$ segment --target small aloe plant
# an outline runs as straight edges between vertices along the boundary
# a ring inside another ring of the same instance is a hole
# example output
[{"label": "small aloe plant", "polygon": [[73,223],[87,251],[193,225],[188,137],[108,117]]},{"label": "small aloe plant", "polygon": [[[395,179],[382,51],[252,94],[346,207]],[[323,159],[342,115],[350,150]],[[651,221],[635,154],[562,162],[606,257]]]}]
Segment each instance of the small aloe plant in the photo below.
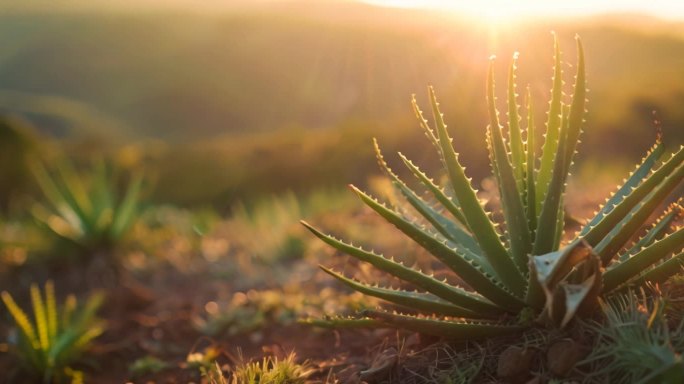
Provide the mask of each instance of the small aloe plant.
[{"label": "small aloe plant", "polygon": [[557,38],[554,45],[555,63],[545,140],[540,153],[537,149],[534,115],[529,89],[527,96],[526,133],[522,128],[515,78],[517,54],[513,59],[508,75],[508,125],[506,133],[500,123],[494,95],[493,67],[490,63],[486,89],[490,122],[486,134],[492,171],[499,188],[503,223],[496,222],[480,200],[455,152],[433,89],[429,93],[435,126],[431,127],[413,97],[413,107],[422,129],[437,150],[448,178],[448,186],[442,188],[400,152],[401,161],[433,197],[424,199],[399,178],[387,165],[375,141],[375,149],[380,166],[419,216],[403,213],[382,203],[355,187],[350,186],[362,201],[456,273],[469,289],[449,283],[376,253],[326,235],[305,222],[301,222],[318,237],[335,248],[394,276],[421,291],[413,291],[381,287],[354,280],[325,267],[321,269],[357,291],[383,299],[409,310],[408,314],[379,310],[365,311],[356,317],[308,321],[321,326],[382,326],[397,327],[455,339],[471,339],[515,332],[531,325],[533,319],[563,327],[578,313],[594,308],[599,296],[611,293],[631,284],[658,283],[678,272],[684,260],[684,228],[673,228],[680,208],[677,202],[637,241],[631,241],[653,213],[684,179],[684,148],[661,161],[665,149],[659,134],[655,144],[635,170],[597,213],[572,240],[564,242],[564,196],[571,165],[584,123],[586,96],[584,56],[581,41],[577,38],[578,61],[572,100],[568,105],[563,101],[561,58]]},{"label": "small aloe plant", "polygon": [[43,297],[38,286],[33,284],[30,289],[34,320],[33,324],[29,317],[17,304],[9,293],[3,290],[1,298],[17,326],[18,334],[14,351],[21,361],[25,370],[39,378],[46,384],[66,381],[77,382],[82,373],[69,367],[89,348],[92,341],[104,331],[104,324],[94,316],[102,303],[103,295],[93,295],[84,306],[78,307],[75,295],[68,296],[63,306],[58,307],[53,283],[49,280],[45,285]]},{"label": "small aloe plant", "polygon": [[111,170],[103,161],[97,162],[87,174],[78,174],[71,163],[65,160],[58,163],[53,172],[49,172],[41,163],[34,163],[33,170],[36,180],[46,198],[47,202],[37,204],[32,211],[35,217],[54,234],[86,251],[102,251],[117,246],[140,215],[140,195],[143,182],[142,174],[134,174],[127,185],[123,195],[118,194]]}]

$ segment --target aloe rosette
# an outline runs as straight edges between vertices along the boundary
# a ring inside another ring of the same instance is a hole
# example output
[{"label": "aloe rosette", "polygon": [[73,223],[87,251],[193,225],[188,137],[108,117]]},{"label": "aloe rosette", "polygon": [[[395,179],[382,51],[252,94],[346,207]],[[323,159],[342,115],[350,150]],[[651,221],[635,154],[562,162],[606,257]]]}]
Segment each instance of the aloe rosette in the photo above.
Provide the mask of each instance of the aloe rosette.
[{"label": "aloe rosette", "polygon": [[500,123],[495,98],[492,61],[489,68],[487,83],[489,122],[486,138],[493,175],[498,185],[502,223],[497,222],[478,197],[453,146],[433,89],[428,90],[435,126],[425,119],[413,97],[413,106],[420,125],[438,153],[449,182],[442,187],[400,152],[399,157],[431,197],[424,198],[389,168],[375,141],[376,156],[382,169],[420,218],[416,219],[375,199],[356,187],[350,186],[362,201],[453,271],[470,288],[464,288],[407,266],[388,257],[327,235],[307,223],[302,222],[311,232],[329,245],[398,278],[417,290],[394,289],[364,283],[322,266],[323,270],[353,289],[385,300],[407,310],[402,312],[382,310],[365,311],[354,317],[307,321],[315,325],[396,327],[456,339],[486,337],[518,331],[530,325],[532,319],[564,327],[577,314],[594,308],[599,297],[634,285],[662,282],[679,271],[684,260],[684,228],[675,226],[681,211],[681,199],[668,207],[667,211],[644,232],[643,227],[684,178],[684,148],[667,156],[660,136],[634,171],[573,239],[564,241],[564,198],[567,180],[585,120],[586,88],[585,64],[581,40],[577,38],[577,70],[570,104],[564,102],[560,49],[556,40],[551,94],[544,142],[540,154],[536,147],[534,114],[529,89],[527,93],[525,128],[521,117],[515,81],[517,54],[513,59],[508,75],[507,102],[508,123],[506,130]]}]

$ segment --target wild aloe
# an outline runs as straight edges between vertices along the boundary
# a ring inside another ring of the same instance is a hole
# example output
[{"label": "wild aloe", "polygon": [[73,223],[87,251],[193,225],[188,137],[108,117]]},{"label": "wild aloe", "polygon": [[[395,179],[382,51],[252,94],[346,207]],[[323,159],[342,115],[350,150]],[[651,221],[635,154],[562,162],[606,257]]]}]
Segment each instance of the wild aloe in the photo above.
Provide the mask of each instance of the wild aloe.
[{"label": "wild aloe", "polygon": [[[565,104],[562,89],[561,53],[555,40],[555,65],[545,138],[541,153],[536,149],[534,111],[528,89],[526,107],[526,131],[522,129],[515,79],[517,57],[513,58],[508,75],[508,125],[506,133],[500,123],[495,98],[492,62],[489,68],[486,90],[490,122],[486,134],[492,171],[499,189],[503,222],[497,223],[481,202],[454,149],[433,89],[428,90],[435,126],[431,127],[413,98],[413,106],[421,127],[438,152],[449,183],[443,188],[399,152],[400,158],[436,203],[424,199],[399,178],[387,165],[376,142],[375,147],[379,165],[422,219],[415,220],[382,203],[355,187],[350,187],[366,204],[456,273],[472,289],[466,289],[441,280],[376,253],[329,236],[303,222],[316,236],[337,249],[388,273],[421,290],[411,291],[381,287],[360,282],[327,268],[322,269],[355,290],[381,298],[409,310],[410,315],[381,310],[367,311],[357,317],[309,322],[331,326],[393,326],[456,339],[483,337],[512,332],[528,326],[533,318],[564,327],[576,313],[593,307],[599,295],[610,293],[630,284],[658,283],[679,271],[684,258],[684,228],[673,228],[678,204],[674,204],[641,239],[630,243],[651,215],[684,178],[684,148],[660,162],[664,149],[660,135],[642,162],[599,211],[573,239],[561,246],[564,229],[564,196],[568,177],[584,122],[586,95],[584,56],[581,41],[577,38],[577,70],[571,103]],[[518,321],[504,321],[512,316]]]},{"label": "wild aloe", "polygon": [[142,174],[136,174],[132,176],[123,195],[119,196],[111,169],[102,161],[96,163],[90,171],[85,174],[78,174],[69,161],[63,160],[56,165],[54,172],[49,172],[41,163],[34,163],[33,170],[36,180],[47,200],[45,204],[36,204],[32,211],[35,217],[52,233],[86,251],[102,251],[116,246],[131,227],[140,214],[140,194],[143,182]]},{"label": "wild aloe", "polygon": [[29,373],[41,378],[43,383],[49,384],[66,381],[69,377],[73,383],[80,377],[82,383],[82,373],[69,367],[87,350],[92,341],[104,331],[103,323],[94,316],[102,302],[102,295],[93,295],[84,306],[79,308],[74,295],[68,296],[63,306],[58,309],[53,282],[49,281],[45,284],[44,297],[36,284],[32,285],[30,291],[35,322],[32,323],[29,317],[16,303],[8,292],[2,291],[1,298],[16,324],[18,336],[15,340],[14,351],[23,364],[23,368]]}]

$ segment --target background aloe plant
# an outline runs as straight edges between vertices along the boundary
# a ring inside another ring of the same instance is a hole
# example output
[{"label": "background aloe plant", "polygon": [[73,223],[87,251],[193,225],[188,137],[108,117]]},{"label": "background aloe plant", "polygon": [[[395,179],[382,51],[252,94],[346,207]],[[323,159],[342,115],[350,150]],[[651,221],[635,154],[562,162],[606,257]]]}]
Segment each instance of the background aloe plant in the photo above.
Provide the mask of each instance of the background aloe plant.
[{"label": "background aloe plant", "polygon": [[17,326],[16,347],[14,351],[27,371],[42,379],[42,383],[62,382],[69,378],[75,382],[82,381],[82,374],[70,367],[88,348],[93,340],[104,331],[104,324],[94,316],[102,303],[103,295],[93,295],[84,306],[78,307],[75,295],[68,296],[63,306],[58,307],[53,283],[49,281],[45,284],[44,297],[36,284],[31,285],[31,299],[34,317],[33,324],[29,317],[16,303],[8,292],[3,291],[1,295],[2,300]]},{"label": "background aloe plant", "polygon": [[[684,178],[684,148],[660,162],[664,149],[660,135],[642,162],[598,212],[573,239],[561,245],[564,235],[564,196],[568,177],[584,122],[586,95],[585,63],[581,40],[577,38],[577,70],[571,102],[567,105],[564,100],[560,50],[556,40],[552,90],[544,143],[540,153],[536,150],[534,111],[528,89],[526,127],[523,131],[515,79],[517,54],[513,59],[508,75],[507,104],[508,120],[507,131],[501,126],[495,100],[492,62],[487,81],[487,98],[490,123],[486,135],[493,175],[498,183],[503,223],[496,222],[480,200],[455,151],[433,89],[429,89],[434,128],[425,119],[414,98],[413,105],[421,127],[438,152],[449,181],[444,189],[401,153],[401,160],[432,197],[434,203],[423,198],[405,183],[387,166],[376,142],[375,147],[380,166],[421,218],[417,219],[379,202],[356,187],[350,186],[361,200],[457,274],[471,289],[462,288],[380,255],[329,236],[303,222],[316,236],[337,249],[388,273],[421,290],[413,291],[380,287],[357,281],[325,267],[320,268],[355,290],[381,298],[409,310],[409,314],[380,310],[366,311],[358,317],[309,322],[320,325],[347,326],[393,326],[456,339],[483,337],[512,332],[527,326],[533,317],[564,326],[579,312],[593,307],[599,295],[612,292],[626,285],[662,281],[678,271],[684,258],[684,228],[673,228],[677,207],[675,203],[637,242],[630,243],[648,219]],[[501,321],[516,314],[518,321]]]},{"label": "background aloe plant", "polygon": [[88,252],[107,250],[120,244],[122,239],[140,215],[140,195],[143,182],[142,174],[138,173],[131,176],[121,195],[114,174],[104,161],[96,162],[88,172],[78,173],[69,161],[64,160],[57,163],[53,171],[49,171],[40,163],[34,164],[33,169],[36,180],[46,198],[46,202],[36,204],[32,211],[35,217],[54,234]]}]

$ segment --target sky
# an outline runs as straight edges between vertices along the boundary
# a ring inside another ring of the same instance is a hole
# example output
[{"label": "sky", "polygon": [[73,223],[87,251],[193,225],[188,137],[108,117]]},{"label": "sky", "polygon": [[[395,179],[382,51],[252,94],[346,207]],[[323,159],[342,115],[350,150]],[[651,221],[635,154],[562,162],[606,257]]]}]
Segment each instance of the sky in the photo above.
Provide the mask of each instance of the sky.
[{"label": "sky", "polygon": [[641,13],[671,20],[684,20],[684,0],[514,0],[413,0],[368,0],[363,2],[379,5],[412,8],[423,8],[454,11],[491,19],[501,19],[527,17],[562,16],[581,16],[605,13]]}]

